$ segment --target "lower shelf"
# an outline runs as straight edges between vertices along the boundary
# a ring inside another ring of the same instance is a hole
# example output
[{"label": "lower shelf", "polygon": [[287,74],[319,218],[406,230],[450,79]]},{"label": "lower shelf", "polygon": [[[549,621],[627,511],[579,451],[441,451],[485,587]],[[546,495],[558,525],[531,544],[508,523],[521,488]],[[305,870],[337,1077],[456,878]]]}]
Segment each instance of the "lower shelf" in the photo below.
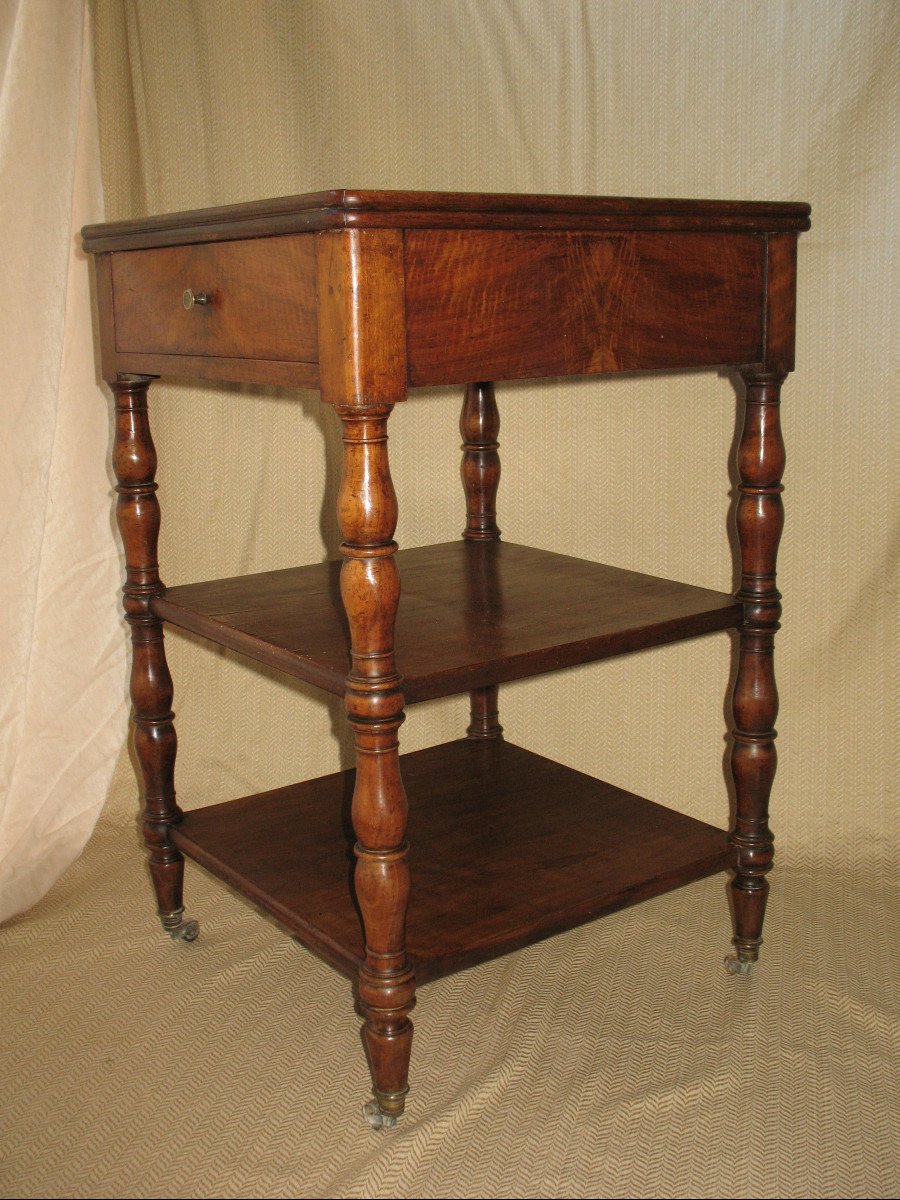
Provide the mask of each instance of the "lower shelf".
[{"label": "lower shelf", "polygon": [[[412,887],[407,926],[407,944],[420,984],[497,956],[730,866],[732,855],[725,832],[507,743],[460,740],[403,756],[403,775],[410,803],[409,832]],[[172,840],[184,852],[274,916],[303,943],[350,977],[355,977],[363,952],[361,925],[351,883],[354,862],[350,807],[355,774],[352,770],[186,813]]]}]

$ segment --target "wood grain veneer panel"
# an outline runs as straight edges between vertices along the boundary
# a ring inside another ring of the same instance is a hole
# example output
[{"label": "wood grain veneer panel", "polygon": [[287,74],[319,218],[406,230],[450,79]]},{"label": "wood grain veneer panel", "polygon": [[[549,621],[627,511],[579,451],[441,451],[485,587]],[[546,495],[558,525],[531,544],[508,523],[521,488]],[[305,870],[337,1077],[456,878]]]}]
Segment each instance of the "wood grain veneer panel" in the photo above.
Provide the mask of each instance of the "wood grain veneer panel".
[{"label": "wood grain veneer panel", "polygon": [[467,382],[476,379],[504,379],[758,362],[763,346],[765,241],[752,234],[628,233],[617,235],[507,231],[415,231],[406,234],[406,271],[409,381],[412,386]]},{"label": "wood grain veneer panel", "polygon": [[790,373],[794,368],[795,319],[797,270],[797,234],[780,234],[767,236],[767,296],[765,361],[766,369]]},{"label": "wood grain veneer panel", "polygon": [[[135,353],[310,362],[318,360],[315,234],[112,253],[111,263],[116,349],[120,354]],[[186,288],[211,293],[212,303],[185,311],[181,297]]]},{"label": "wood grain veneer panel", "polygon": [[[402,589],[395,630],[396,659],[407,704],[566,667],[739,624],[743,610],[730,595],[511,543],[457,541],[397,552]],[[168,621],[305,680],[335,694],[343,695],[350,664],[348,634],[339,592],[340,562],[328,562],[273,572],[173,587],[153,602],[153,612]]]}]

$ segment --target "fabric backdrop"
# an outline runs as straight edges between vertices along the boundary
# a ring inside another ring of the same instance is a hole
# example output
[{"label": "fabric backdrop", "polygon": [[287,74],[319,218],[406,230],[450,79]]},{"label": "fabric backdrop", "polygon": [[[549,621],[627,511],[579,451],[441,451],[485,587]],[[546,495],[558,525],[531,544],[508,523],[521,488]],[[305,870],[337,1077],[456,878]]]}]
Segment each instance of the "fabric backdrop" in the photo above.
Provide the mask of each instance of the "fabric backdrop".
[{"label": "fabric backdrop", "polygon": [[100,813],[126,727],[125,650],[115,604],[121,571],[110,528],[109,405],[95,377],[88,268],[77,238],[82,223],[103,218],[91,34],[81,0],[6,0],[0,7],[0,227],[3,231],[3,290],[0,300],[0,368],[4,394],[0,410],[0,542],[3,558],[0,604],[0,921],[34,904],[81,851]]}]

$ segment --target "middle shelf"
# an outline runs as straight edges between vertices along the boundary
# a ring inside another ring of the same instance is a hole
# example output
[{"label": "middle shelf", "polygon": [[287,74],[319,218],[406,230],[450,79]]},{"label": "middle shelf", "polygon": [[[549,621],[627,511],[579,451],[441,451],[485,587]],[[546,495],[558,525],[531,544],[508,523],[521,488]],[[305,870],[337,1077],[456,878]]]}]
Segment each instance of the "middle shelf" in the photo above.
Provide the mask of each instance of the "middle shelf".
[{"label": "middle shelf", "polygon": [[[742,608],[732,595],[507,542],[458,541],[398,551],[396,559],[402,583],[395,633],[396,660],[407,704],[560,669],[741,624]],[[347,625],[339,592],[340,560],[289,569],[173,587],[152,601],[152,610],[162,619],[343,697],[350,661]]]}]

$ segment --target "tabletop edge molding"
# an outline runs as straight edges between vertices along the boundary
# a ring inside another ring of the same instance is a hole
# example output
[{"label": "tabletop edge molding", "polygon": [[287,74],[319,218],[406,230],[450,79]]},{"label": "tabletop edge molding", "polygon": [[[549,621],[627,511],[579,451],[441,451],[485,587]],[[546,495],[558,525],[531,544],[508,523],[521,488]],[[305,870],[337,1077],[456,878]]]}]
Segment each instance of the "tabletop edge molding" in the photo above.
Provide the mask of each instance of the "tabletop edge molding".
[{"label": "tabletop edge molding", "polygon": [[780,232],[809,229],[810,205],[800,202],[780,202],[482,193],[383,191],[340,189],[84,226],[82,233],[84,250],[93,253],[167,245],[268,236],[286,233],[352,227],[501,228],[604,231],[634,229]]}]

